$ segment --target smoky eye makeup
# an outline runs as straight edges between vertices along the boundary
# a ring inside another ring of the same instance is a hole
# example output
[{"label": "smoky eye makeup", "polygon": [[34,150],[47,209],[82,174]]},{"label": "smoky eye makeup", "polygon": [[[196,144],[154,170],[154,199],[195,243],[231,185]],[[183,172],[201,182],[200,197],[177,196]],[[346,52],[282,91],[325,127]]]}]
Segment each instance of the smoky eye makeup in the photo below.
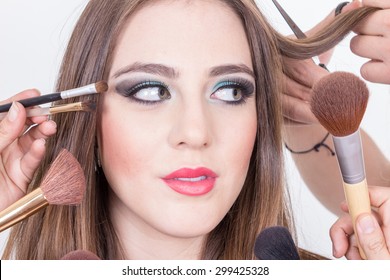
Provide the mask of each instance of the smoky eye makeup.
[{"label": "smoky eye makeup", "polygon": [[115,87],[116,92],[132,101],[148,105],[149,104],[155,104],[166,100],[171,98],[171,94],[168,86],[164,83],[160,81],[150,80],[124,80],[117,83]]},{"label": "smoky eye makeup", "polygon": [[222,80],[216,83],[212,90],[211,99],[219,100],[225,103],[232,105],[237,105],[245,103],[248,98],[254,96],[255,87],[254,83],[247,79],[239,77],[240,78],[231,78]]}]

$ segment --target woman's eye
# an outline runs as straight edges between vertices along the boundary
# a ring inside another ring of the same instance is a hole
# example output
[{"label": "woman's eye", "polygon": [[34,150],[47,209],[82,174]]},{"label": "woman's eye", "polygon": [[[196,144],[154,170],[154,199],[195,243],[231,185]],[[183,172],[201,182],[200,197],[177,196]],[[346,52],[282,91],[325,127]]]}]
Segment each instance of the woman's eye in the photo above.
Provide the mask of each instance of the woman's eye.
[{"label": "woman's eye", "polygon": [[239,101],[243,98],[243,94],[241,88],[227,87],[225,88],[221,88],[216,91],[213,93],[213,97],[217,99],[229,102],[234,102]]},{"label": "woman's eye", "polygon": [[147,81],[138,83],[134,85],[130,84],[126,80],[125,82],[119,83],[116,88],[117,92],[125,97],[129,98],[134,101],[139,102],[146,104],[153,104],[164,101],[171,98],[171,94],[169,88],[164,83],[155,81]]},{"label": "woman's eye", "polygon": [[245,79],[240,79],[236,81],[225,81],[218,83],[215,87],[211,96],[211,99],[215,99],[220,100],[226,103],[235,105],[243,103],[247,99],[253,95],[255,87],[251,82]]},{"label": "woman's eye", "polygon": [[142,89],[137,89],[132,96],[133,96],[133,98],[139,99],[145,101],[159,101],[168,99],[172,98],[167,88],[160,86],[149,86],[151,87],[140,88]]}]

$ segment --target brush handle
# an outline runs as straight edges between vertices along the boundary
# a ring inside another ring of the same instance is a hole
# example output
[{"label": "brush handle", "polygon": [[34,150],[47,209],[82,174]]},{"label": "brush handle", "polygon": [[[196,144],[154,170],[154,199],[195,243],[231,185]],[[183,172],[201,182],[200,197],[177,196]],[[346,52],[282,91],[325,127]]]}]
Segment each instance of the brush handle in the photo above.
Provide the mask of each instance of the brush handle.
[{"label": "brush handle", "polygon": [[[62,93],[51,93],[53,94],[48,94],[40,96],[25,99],[17,101],[20,103],[25,107],[29,107],[57,101],[62,99],[61,94]],[[7,112],[10,108],[12,104],[13,103],[8,103],[6,104],[0,105],[0,112]]]},{"label": "brush handle", "polygon": [[38,188],[26,195],[5,209],[0,212],[0,232],[14,225],[24,219],[32,215],[41,209],[49,204],[47,201],[41,188]]},{"label": "brush handle", "polygon": [[[349,184],[344,182],[344,190],[349,210],[352,220],[355,234],[356,232],[356,219],[360,214],[367,213],[371,213],[371,208],[368,189],[366,178],[362,182],[354,184]],[[361,254],[362,259],[366,259],[366,257],[358,241],[359,250],[360,256]]]}]

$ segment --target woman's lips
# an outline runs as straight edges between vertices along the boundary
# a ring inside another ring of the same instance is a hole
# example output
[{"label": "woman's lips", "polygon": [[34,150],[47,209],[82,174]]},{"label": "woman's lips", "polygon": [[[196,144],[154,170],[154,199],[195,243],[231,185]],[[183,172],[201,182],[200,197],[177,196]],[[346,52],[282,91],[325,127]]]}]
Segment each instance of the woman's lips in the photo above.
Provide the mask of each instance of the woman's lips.
[{"label": "woman's lips", "polygon": [[184,195],[193,196],[199,196],[205,194],[209,192],[213,189],[217,176],[213,171],[207,168],[202,167],[194,169],[187,168],[183,168],[173,172],[162,179],[170,188],[179,193]]}]

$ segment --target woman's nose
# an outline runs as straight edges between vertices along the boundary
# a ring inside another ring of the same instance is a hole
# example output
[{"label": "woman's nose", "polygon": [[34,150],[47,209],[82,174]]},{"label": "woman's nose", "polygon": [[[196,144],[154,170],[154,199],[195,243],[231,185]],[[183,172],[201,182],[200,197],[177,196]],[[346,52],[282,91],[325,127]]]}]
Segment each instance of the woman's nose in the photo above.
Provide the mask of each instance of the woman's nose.
[{"label": "woman's nose", "polygon": [[176,113],[175,111],[174,122],[170,132],[169,139],[170,145],[176,148],[185,148],[200,149],[209,146],[211,143],[212,119],[207,109],[207,105],[200,101],[195,103],[195,102],[182,106],[178,106]]}]

